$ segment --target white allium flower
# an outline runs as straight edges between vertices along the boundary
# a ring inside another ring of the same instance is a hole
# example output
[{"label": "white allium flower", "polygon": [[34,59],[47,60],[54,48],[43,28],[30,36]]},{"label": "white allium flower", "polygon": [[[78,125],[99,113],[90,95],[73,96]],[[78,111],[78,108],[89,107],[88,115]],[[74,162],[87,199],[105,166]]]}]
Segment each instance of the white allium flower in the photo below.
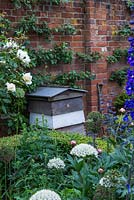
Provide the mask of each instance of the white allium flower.
[{"label": "white allium flower", "polygon": [[31,72],[23,74],[22,80],[23,79],[27,85],[33,84],[32,83],[32,77],[30,73]]},{"label": "white allium flower", "polygon": [[2,64],[5,64],[7,62],[5,61],[0,60],[1,65]]},{"label": "white allium flower", "polygon": [[110,180],[108,176],[106,177],[104,177],[100,179],[99,183],[100,185],[105,187],[108,188],[112,187],[113,185]]},{"label": "white allium flower", "polygon": [[31,196],[29,200],[61,200],[60,196],[56,193],[53,191],[44,189],[39,191],[38,191],[33,195]]},{"label": "white allium flower", "polygon": [[20,49],[17,51],[17,56],[20,60],[26,64],[29,64],[31,60],[30,61],[30,57],[29,57],[27,52]]},{"label": "white allium flower", "polygon": [[11,39],[10,40],[6,42],[6,44],[2,47],[5,48],[18,48],[18,46],[16,42]]},{"label": "white allium flower", "polygon": [[81,143],[82,144],[77,145],[74,147],[73,148],[70,153],[72,155],[74,155],[78,157],[85,157],[91,155],[95,155],[97,157],[98,156],[98,152],[94,147],[89,144],[85,144]]},{"label": "white allium flower", "polygon": [[65,165],[64,161],[59,158],[52,158],[54,159],[50,159],[47,165],[49,167],[47,168],[53,169],[51,168],[62,169],[66,166]]},{"label": "white allium flower", "polygon": [[16,91],[16,87],[15,84],[11,83],[6,82],[8,83],[6,83],[7,89],[8,91],[15,92]]}]

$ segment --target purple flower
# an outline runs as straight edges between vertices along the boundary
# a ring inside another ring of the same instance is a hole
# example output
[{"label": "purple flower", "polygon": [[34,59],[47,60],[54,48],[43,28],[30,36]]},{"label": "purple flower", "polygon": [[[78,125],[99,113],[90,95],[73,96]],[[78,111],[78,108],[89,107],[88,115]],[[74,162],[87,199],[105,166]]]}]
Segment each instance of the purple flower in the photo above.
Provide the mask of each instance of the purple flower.
[{"label": "purple flower", "polygon": [[124,123],[125,122],[128,122],[129,120],[128,116],[126,114],[123,118]]},{"label": "purple flower", "polygon": [[134,48],[130,47],[128,50],[128,54],[134,53]]},{"label": "purple flower", "polygon": [[134,41],[134,38],[130,36],[128,39],[129,42]]},{"label": "purple flower", "polygon": [[133,11],[134,11],[134,6],[130,6],[130,10]]},{"label": "purple flower", "polygon": [[134,20],[130,20],[129,23],[129,24],[134,25]]},{"label": "purple flower", "polygon": [[130,111],[130,115],[132,119],[133,121],[134,119],[134,111]]},{"label": "purple flower", "polygon": [[127,99],[125,102],[124,108],[127,110],[131,110],[134,109],[134,99]]},{"label": "purple flower", "polygon": [[132,40],[130,44],[131,47],[134,47],[134,40]]}]

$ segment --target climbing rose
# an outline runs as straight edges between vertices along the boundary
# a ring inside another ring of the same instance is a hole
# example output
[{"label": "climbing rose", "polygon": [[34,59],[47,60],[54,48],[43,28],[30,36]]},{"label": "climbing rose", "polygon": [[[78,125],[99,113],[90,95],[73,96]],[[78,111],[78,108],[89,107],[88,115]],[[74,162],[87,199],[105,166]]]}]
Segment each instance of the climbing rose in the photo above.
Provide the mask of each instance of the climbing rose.
[{"label": "climbing rose", "polygon": [[11,39],[10,40],[6,42],[6,43],[3,47],[4,49],[13,48],[18,48],[18,46],[16,42]]},{"label": "climbing rose", "polygon": [[11,83],[6,82],[8,83],[6,83],[7,89],[8,91],[15,92],[16,91],[16,87],[15,84]]},{"label": "climbing rose", "polygon": [[32,84],[32,77],[30,73],[26,73],[22,75],[24,76],[22,77],[26,84],[28,85]]},{"label": "climbing rose", "polygon": [[20,49],[17,51],[17,56],[20,60],[26,64],[29,64],[31,60],[30,61],[30,57],[29,57],[27,52]]}]

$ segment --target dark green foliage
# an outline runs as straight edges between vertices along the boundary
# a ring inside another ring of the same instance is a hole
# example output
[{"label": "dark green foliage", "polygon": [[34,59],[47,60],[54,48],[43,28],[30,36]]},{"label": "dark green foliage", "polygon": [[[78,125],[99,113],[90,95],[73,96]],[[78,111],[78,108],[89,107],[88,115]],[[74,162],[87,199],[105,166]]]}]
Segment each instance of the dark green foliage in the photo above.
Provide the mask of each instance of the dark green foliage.
[{"label": "dark green foliage", "polygon": [[112,55],[111,56],[107,56],[107,59],[106,59],[109,64],[114,63],[121,61],[122,58],[127,56],[127,49],[123,49],[123,50],[119,48],[118,48],[114,50]]},{"label": "dark green foliage", "polygon": [[78,52],[77,54],[76,52],[77,57],[83,61],[89,63],[95,62],[101,58],[101,56],[99,52],[90,52],[87,54]]},{"label": "dark green foliage", "polygon": [[46,0],[12,0],[12,1],[14,4],[16,8],[21,8],[22,7],[30,9],[32,9],[32,7],[38,3],[49,3],[50,5],[54,4],[58,5],[62,3],[66,3],[69,1],[67,0],[48,0],[50,1]]},{"label": "dark green foliage", "polygon": [[131,6],[134,6],[134,4],[133,0],[126,0],[126,4],[129,9]]},{"label": "dark green foliage", "polygon": [[86,124],[87,131],[95,134],[99,134],[102,130],[103,122],[104,118],[103,114],[102,114],[99,112],[90,112],[87,117]]},{"label": "dark green foliage", "polygon": [[78,81],[81,80],[86,80],[84,79],[93,80],[95,77],[95,75],[90,73],[89,71],[84,72],[84,71],[77,72],[74,70],[67,73],[59,74],[58,74],[55,78],[53,82],[54,84],[61,85],[69,86],[74,88],[78,88],[79,86],[77,84]]},{"label": "dark green foliage", "polygon": [[31,15],[33,16],[23,17],[21,20],[18,24],[16,28],[15,33],[17,35],[21,33],[21,34],[23,33],[27,34],[25,33],[35,32],[36,34],[44,36],[45,39],[51,39],[52,35],[52,31],[51,30],[48,26],[47,22],[45,22],[45,21],[40,24],[37,24],[37,19],[35,15]]},{"label": "dark green foliage", "polygon": [[119,36],[127,37],[131,35],[133,35],[133,31],[131,31],[131,27],[130,26],[126,24],[127,25],[125,25],[121,27],[116,31],[116,35],[121,35]]},{"label": "dark green foliage", "polygon": [[[27,128],[24,125],[23,131],[23,135],[14,136],[12,137],[2,138],[0,141],[0,164],[1,168],[0,170],[1,180],[0,187],[3,192],[2,197],[5,198],[9,196],[12,199],[20,199],[25,200],[29,199],[30,195],[36,191],[43,188],[51,188],[56,191],[64,188],[65,189],[65,185],[71,184],[69,180],[71,178],[66,177],[69,171],[65,171],[65,175],[64,179],[61,172],[50,170],[47,167],[48,160],[58,156],[64,160],[70,151],[72,147],[71,140],[75,140],[77,144],[82,143],[86,143],[92,140],[91,138],[78,134],[66,133],[51,131],[46,128],[37,127],[33,127]],[[103,146],[98,139],[98,143],[100,143],[99,148]],[[76,192],[79,197],[79,192],[76,191]],[[6,175],[5,172],[5,167],[6,169]],[[56,173],[61,173],[59,175]],[[65,190],[64,195],[65,195]]]},{"label": "dark green foliage", "polygon": [[129,99],[129,96],[124,92],[121,93],[115,98],[113,103],[115,108],[117,112],[118,113],[120,109],[124,107],[125,100]]},{"label": "dark green foliage", "polygon": [[39,35],[39,36],[43,36],[45,39],[50,40],[52,39],[53,35],[53,33],[60,33],[66,35],[72,35],[76,33],[76,30],[74,26],[70,24],[64,24],[58,27],[54,28],[49,28],[48,22],[44,21],[42,23],[38,23],[37,21],[37,17],[33,14],[32,16],[23,17],[17,25],[15,31],[15,35],[25,34],[33,32]]},{"label": "dark green foliage", "polygon": [[[87,136],[75,133],[59,132],[54,130],[52,131],[48,131],[48,132],[44,134],[46,134],[50,137],[53,142],[57,142],[55,143],[59,146],[57,147],[62,150],[62,153],[66,155],[71,149],[72,148],[71,143],[70,145],[71,140],[75,140],[77,144],[84,143],[92,143],[92,138]],[[14,151],[19,145],[20,147],[20,142],[22,138],[22,137],[21,133],[20,135],[11,136],[3,138],[0,138],[0,149],[6,149],[4,148],[11,149]],[[102,138],[97,138],[97,140],[96,140],[98,148],[101,148],[106,150],[106,144],[105,142],[100,139]],[[38,130],[35,131],[38,132]],[[6,157],[6,152],[5,155]],[[32,141],[32,138],[31,139]]]},{"label": "dark green foliage", "polygon": [[7,34],[10,29],[11,22],[9,21],[11,20],[6,19],[4,13],[1,13],[0,16],[0,34],[4,34],[3,33]]},{"label": "dark green foliage", "polygon": [[33,75],[33,79],[32,77],[33,81],[33,83],[34,84],[30,85],[28,92],[29,90],[29,93],[34,91],[38,88],[37,87],[44,85],[48,85],[52,83],[52,76],[42,71],[43,72],[41,72],[34,74]]},{"label": "dark green foliage", "polygon": [[58,27],[53,29],[53,32],[56,32],[61,33],[65,35],[72,35],[76,34],[77,31],[76,30],[74,26],[68,23],[64,24]]},{"label": "dark green foliage", "polygon": [[31,50],[29,53],[30,57],[34,60],[36,66],[40,66],[46,64],[56,65],[61,63],[68,64],[72,62],[73,56],[73,51],[69,48],[68,44],[64,42],[65,43],[63,43],[59,45],[56,44],[53,49],[48,49],[50,50],[43,49],[41,48],[37,50]]},{"label": "dark green foliage", "polygon": [[[42,188],[51,187],[49,184],[48,178],[47,176],[48,170],[46,166],[48,162],[49,159],[55,157],[61,153],[57,146],[57,145],[54,139],[53,141],[50,136],[47,135],[48,131],[49,132],[47,128],[40,129],[40,128],[31,127],[29,130],[25,127],[23,130],[23,135],[21,138],[20,143],[16,150],[15,155],[15,160],[12,161],[12,168],[7,178],[8,178],[8,183],[10,180],[10,186],[8,186],[8,193],[12,193],[12,199],[16,199],[18,198],[27,200],[28,199],[30,194],[33,193],[36,188]],[[59,182],[60,184],[60,180],[59,178]]]},{"label": "dark green foliage", "polygon": [[[97,157],[92,156],[81,158],[69,155],[72,146],[70,142],[71,140],[75,140],[77,144],[90,142],[90,138],[79,134],[65,133],[49,130],[45,127],[43,128],[35,126],[29,128],[23,127],[23,135],[5,138],[0,140],[0,147],[2,147],[0,153],[0,179],[0,192],[2,199],[14,199],[25,200],[29,199],[32,194],[41,189],[51,189],[59,193],[60,193],[61,199],[66,200],[83,200],[94,199],[98,200],[100,194],[105,200],[107,194],[107,200],[117,200],[119,199],[124,200],[127,193],[126,184],[128,172],[131,160],[133,152],[132,145],[125,143],[123,146],[115,145],[115,149],[110,153],[103,152]],[[53,169],[48,169],[47,164],[49,159],[54,157],[60,157],[66,163],[66,168],[61,171]],[[110,181],[113,185],[107,188],[99,185],[99,181],[102,177],[106,177],[109,176]],[[10,149],[15,150],[14,156],[7,159],[6,155],[11,155],[11,150]],[[101,168],[105,171],[102,174],[98,173],[98,168]],[[96,146],[99,148],[103,147],[106,143],[102,142],[101,146]],[[131,173],[131,184],[133,187],[133,177]],[[3,155],[5,145],[9,151],[6,150]],[[10,142],[11,140],[12,148],[10,148]],[[132,131],[130,135],[134,135]],[[101,138],[100,141],[104,141]]]},{"label": "dark green foliage", "polygon": [[127,73],[127,68],[123,68],[125,69],[122,69],[112,72],[110,78],[109,79],[110,81],[114,81],[118,83],[120,85],[118,86],[123,86],[125,84]]}]

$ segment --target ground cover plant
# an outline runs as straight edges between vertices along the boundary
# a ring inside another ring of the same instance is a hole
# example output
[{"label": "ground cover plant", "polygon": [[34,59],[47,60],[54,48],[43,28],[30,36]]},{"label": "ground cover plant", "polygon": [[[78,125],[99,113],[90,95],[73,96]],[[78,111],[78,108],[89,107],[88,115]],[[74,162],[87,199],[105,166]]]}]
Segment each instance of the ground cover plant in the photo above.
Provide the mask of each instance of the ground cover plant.
[{"label": "ground cover plant", "polygon": [[134,152],[133,143],[134,129],[133,124],[130,124],[131,118],[129,122],[124,122],[125,115],[121,109],[122,113],[118,116],[107,115],[105,122],[107,126],[107,135],[100,139],[96,139],[96,149],[93,145],[93,141],[91,137],[84,136],[79,134],[63,133],[48,130],[47,126],[43,128],[35,126],[29,127],[23,124],[23,130],[21,135],[12,136],[0,139],[0,162],[1,180],[0,185],[1,199],[21,199],[25,200],[30,199],[35,199],[47,195],[52,193],[51,200],[55,192],[58,196],[56,197],[65,200],[78,199],[76,200],[100,199],[102,195],[104,199],[112,200],[119,199],[123,200],[127,198],[132,200],[134,198],[133,189],[134,185],[133,162],[133,150]]}]

